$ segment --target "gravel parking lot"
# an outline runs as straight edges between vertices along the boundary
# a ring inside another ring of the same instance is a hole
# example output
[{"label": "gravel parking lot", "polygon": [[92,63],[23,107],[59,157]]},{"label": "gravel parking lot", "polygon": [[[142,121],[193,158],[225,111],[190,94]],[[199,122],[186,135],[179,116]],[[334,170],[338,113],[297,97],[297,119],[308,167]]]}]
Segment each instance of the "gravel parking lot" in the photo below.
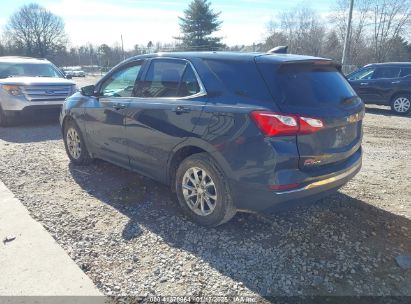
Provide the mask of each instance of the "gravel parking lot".
[{"label": "gravel parking lot", "polygon": [[[364,159],[362,172],[335,195],[306,207],[270,215],[239,214],[229,223],[214,229],[199,227],[181,215],[175,198],[169,189],[149,179],[101,161],[87,167],[76,167],[70,164],[65,153],[58,122],[53,121],[0,129],[0,178],[26,206],[34,218],[41,222],[73,259],[95,283],[100,290],[108,295],[200,295],[204,296],[227,295],[257,296],[298,295],[411,295],[411,269],[402,269],[395,263],[395,256],[411,254],[411,118],[394,116],[386,108],[370,107],[367,111],[364,129]],[[79,87],[95,80],[88,77],[79,81]]]}]

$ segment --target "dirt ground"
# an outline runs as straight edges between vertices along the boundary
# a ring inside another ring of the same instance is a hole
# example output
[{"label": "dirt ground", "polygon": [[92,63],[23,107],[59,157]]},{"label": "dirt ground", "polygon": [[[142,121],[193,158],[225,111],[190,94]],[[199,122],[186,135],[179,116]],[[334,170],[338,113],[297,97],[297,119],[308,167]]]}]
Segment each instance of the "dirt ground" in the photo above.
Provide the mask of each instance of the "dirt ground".
[{"label": "dirt ground", "polygon": [[[169,189],[151,180],[101,161],[86,167],[76,167],[70,164],[65,153],[59,126],[56,122],[43,122],[0,129],[0,178],[26,206],[34,218],[41,222],[57,241],[106,295],[250,295],[265,301],[265,297],[283,295],[411,295],[411,269],[401,269],[394,260],[398,255],[411,255],[411,117],[395,116],[385,107],[368,107],[364,123],[364,157],[362,171],[336,194],[308,206],[272,215],[239,214],[229,223],[214,229],[207,229],[191,223],[180,212],[174,196]],[[91,79],[80,79],[81,85],[89,83]]]}]

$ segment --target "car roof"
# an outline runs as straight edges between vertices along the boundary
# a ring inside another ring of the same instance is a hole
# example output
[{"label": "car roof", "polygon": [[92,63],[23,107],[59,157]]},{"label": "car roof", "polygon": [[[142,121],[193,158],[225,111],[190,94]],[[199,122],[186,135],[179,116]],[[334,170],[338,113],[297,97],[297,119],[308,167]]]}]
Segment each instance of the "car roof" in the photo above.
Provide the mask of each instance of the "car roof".
[{"label": "car roof", "polygon": [[21,63],[48,63],[50,62],[46,59],[40,58],[36,58],[20,56],[0,56],[0,62]]},{"label": "car roof", "polygon": [[163,52],[159,53],[135,56],[126,60],[129,61],[145,58],[158,58],[165,57],[178,58],[190,60],[191,59],[207,59],[224,60],[247,61],[252,61],[258,57],[264,57],[264,60],[268,60],[272,62],[282,63],[287,62],[293,61],[320,60],[324,60],[324,58],[301,55],[287,54],[273,54],[269,53],[247,52]]},{"label": "car roof", "polygon": [[385,62],[383,63],[373,63],[365,65],[364,67],[381,66],[411,66],[411,62]]}]

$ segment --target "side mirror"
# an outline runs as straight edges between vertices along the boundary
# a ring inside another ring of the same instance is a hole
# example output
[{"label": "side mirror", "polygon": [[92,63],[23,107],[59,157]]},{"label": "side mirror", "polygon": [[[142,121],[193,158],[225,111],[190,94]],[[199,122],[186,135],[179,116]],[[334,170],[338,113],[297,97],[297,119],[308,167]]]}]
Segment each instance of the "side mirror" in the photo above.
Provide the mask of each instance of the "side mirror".
[{"label": "side mirror", "polygon": [[65,75],[65,78],[68,79],[72,79],[72,76],[70,75]]},{"label": "side mirror", "polygon": [[95,96],[95,87],[94,85],[90,85],[88,86],[82,87],[80,91],[82,95],[87,96]]}]

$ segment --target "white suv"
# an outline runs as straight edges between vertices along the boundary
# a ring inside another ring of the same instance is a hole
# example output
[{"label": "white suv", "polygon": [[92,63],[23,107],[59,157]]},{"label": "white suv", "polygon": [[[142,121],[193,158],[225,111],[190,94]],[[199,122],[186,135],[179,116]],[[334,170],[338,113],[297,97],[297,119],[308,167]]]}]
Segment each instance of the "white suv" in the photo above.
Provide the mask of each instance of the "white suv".
[{"label": "white suv", "polygon": [[39,59],[24,57],[16,57],[0,57],[0,126],[6,126],[16,118],[21,117],[35,117],[47,113],[55,113],[57,118],[61,108],[65,99],[76,91],[76,87],[74,82],[65,78],[64,74],[55,66],[50,62],[44,59]]}]

